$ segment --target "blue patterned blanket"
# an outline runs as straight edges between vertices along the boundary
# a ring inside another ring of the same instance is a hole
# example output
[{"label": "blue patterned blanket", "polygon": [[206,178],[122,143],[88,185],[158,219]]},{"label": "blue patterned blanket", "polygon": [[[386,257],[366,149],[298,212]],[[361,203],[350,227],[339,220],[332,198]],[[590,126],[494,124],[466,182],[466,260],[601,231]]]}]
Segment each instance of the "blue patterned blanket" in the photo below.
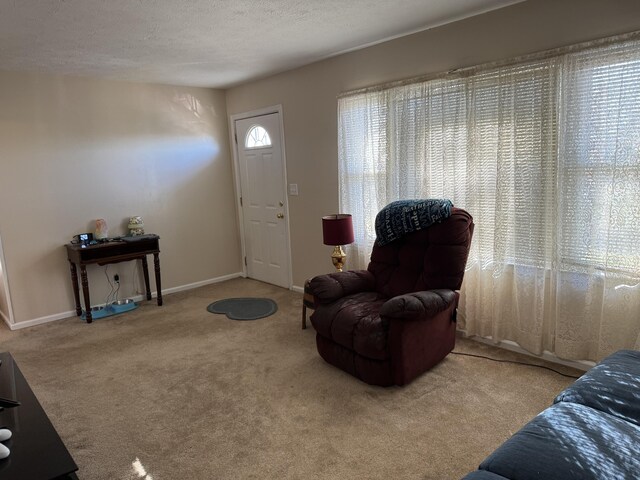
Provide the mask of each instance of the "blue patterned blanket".
[{"label": "blue patterned blanket", "polygon": [[384,207],[377,215],[375,221],[376,238],[376,243],[381,246],[389,243],[409,233],[426,228],[435,223],[438,223],[451,216],[451,212],[453,205],[451,201],[446,199],[425,199],[423,200],[401,200],[393,202]]}]

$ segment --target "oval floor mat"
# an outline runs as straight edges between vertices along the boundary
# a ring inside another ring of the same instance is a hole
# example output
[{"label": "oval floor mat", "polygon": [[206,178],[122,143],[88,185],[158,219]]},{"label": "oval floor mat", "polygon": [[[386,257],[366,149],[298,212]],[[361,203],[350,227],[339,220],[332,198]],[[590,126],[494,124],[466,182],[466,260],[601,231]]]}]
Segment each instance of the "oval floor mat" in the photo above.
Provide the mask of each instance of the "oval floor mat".
[{"label": "oval floor mat", "polygon": [[277,305],[275,301],[267,298],[230,298],[214,302],[207,306],[207,310],[212,313],[221,314],[226,314],[227,317],[234,320],[254,320],[272,315],[277,311]]}]

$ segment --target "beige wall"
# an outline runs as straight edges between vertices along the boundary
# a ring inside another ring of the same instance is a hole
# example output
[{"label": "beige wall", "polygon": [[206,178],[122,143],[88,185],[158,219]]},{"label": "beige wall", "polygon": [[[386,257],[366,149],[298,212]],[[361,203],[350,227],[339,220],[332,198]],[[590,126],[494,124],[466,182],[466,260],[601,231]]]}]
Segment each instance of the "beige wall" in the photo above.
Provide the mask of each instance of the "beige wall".
[{"label": "beige wall", "polygon": [[509,7],[330,59],[305,67],[240,86],[227,91],[227,108],[229,115],[276,104],[283,104],[288,183],[298,183],[300,195],[289,199],[294,286],[301,286],[306,278],[332,270],[329,258],[331,248],[322,245],[320,216],[338,211],[337,158],[337,96],[342,92],[379,83],[483,63],[611,35],[640,29],[640,2],[636,0],[531,0]]},{"label": "beige wall", "polygon": [[[213,90],[126,83],[60,76],[11,73],[0,73],[0,230],[15,319],[19,322],[57,315],[74,309],[68,264],[63,246],[74,234],[95,230],[95,218],[106,218],[110,235],[125,234],[128,216],[139,215],[144,217],[146,231],[160,235],[163,290],[239,272],[241,268],[224,92]],[[109,266],[110,273],[119,272],[122,287],[120,298],[132,296],[141,290],[140,272],[136,270],[134,261]],[[103,267],[94,266],[89,272],[93,304],[104,303],[109,290]]]},{"label": "beige wall", "polygon": [[[338,211],[336,98],[341,92],[379,83],[496,60],[619,33],[640,29],[640,3],[636,0],[531,0],[500,10],[340,56],[228,90],[226,94],[215,90],[147,85],[48,75],[0,73],[0,230],[16,323],[53,316],[73,310],[73,299],[63,245],[75,234],[93,230],[95,218],[106,218],[112,235],[125,233],[126,218],[131,215],[143,215],[147,231],[161,234],[163,288],[173,288],[241,271],[239,244],[227,130],[227,115],[279,104],[283,104],[288,177],[289,183],[298,183],[300,195],[289,197],[294,285],[301,286],[306,278],[330,270],[330,247],[322,246],[320,216]],[[141,289],[139,273],[133,262],[109,266],[111,276],[116,270],[122,278],[121,298],[134,295]],[[102,266],[89,269],[93,304],[103,303],[109,291]]]}]

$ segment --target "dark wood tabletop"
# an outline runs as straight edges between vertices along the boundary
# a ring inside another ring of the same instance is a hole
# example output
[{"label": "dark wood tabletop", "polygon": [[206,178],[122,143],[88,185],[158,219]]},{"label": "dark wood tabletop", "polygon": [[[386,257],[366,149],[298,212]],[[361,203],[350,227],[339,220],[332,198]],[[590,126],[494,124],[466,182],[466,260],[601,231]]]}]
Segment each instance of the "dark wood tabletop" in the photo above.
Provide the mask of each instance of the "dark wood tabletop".
[{"label": "dark wood tabletop", "polygon": [[0,355],[0,397],[19,401],[21,406],[0,410],[0,428],[8,428],[12,433],[11,439],[2,443],[10,449],[10,456],[0,461],[0,480],[41,480],[77,478],[73,472],[79,470],[77,466],[11,355],[3,351]]}]

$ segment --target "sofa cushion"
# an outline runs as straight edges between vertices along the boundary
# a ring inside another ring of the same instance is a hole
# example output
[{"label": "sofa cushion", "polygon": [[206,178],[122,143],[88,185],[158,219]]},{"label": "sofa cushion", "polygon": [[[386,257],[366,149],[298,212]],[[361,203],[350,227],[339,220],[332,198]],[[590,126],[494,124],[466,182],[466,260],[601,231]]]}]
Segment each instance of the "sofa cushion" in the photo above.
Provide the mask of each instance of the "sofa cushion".
[{"label": "sofa cushion", "polygon": [[557,396],[553,403],[564,402],[570,402],[582,404],[613,415],[617,417],[640,425],[640,351],[621,350],[606,358]]},{"label": "sofa cushion", "polygon": [[462,480],[504,480],[505,477],[483,470],[477,470],[472,472],[465,476]]},{"label": "sofa cushion", "polygon": [[365,357],[378,360],[387,360],[390,356],[388,344],[388,322],[382,319],[379,314],[381,308],[385,301],[375,292],[363,292],[344,297],[330,304],[320,305],[311,316],[311,321],[318,334],[340,345]]},{"label": "sofa cushion", "polygon": [[603,480],[637,478],[640,472],[640,427],[611,415],[580,404],[561,402],[546,409],[504,443],[480,465],[481,469],[515,480]]}]

